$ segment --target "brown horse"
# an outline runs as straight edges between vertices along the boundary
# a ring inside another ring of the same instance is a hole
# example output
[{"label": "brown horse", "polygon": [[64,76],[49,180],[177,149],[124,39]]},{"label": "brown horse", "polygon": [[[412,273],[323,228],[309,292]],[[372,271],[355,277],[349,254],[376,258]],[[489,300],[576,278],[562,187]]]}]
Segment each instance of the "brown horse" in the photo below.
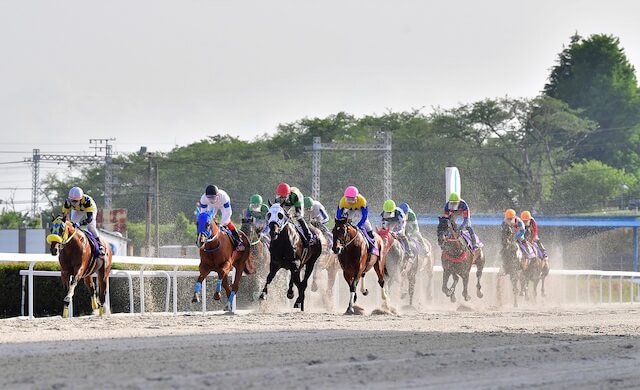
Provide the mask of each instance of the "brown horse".
[{"label": "brown horse", "polygon": [[523,253],[523,258],[521,264],[522,271],[521,282],[521,288],[520,295],[525,297],[526,300],[530,300],[528,286],[529,282],[533,282],[533,300],[535,301],[537,297],[537,287],[540,282],[542,283],[541,292],[542,296],[545,297],[544,281],[549,272],[549,267],[548,260],[537,248],[535,243],[524,240],[520,247]]},{"label": "brown horse", "polygon": [[511,281],[513,294],[513,306],[518,308],[518,282],[521,278],[522,270],[521,265],[523,257],[524,257],[515,237],[513,224],[503,222],[501,226],[501,248],[502,266],[497,285],[498,291],[498,297],[501,298],[502,278],[500,278],[501,275],[509,275]]},{"label": "brown horse", "polygon": [[[482,298],[481,286],[480,282],[485,262],[484,255],[481,246],[474,250],[470,248],[463,238],[462,234],[457,230],[455,221],[447,217],[439,217],[439,223],[437,229],[438,242],[442,250],[442,254],[441,258],[443,269],[443,277],[442,290],[445,295],[450,298],[451,302],[455,302],[455,288],[460,276],[463,282],[463,289],[462,294],[465,300],[469,301],[471,298],[468,292],[469,273],[473,264],[475,264],[477,268],[476,276],[478,281],[476,285],[478,298]],[[450,275],[453,279],[453,283],[451,287],[446,286]]]},{"label": "brown horse", "polygon": [[[234,311],[233,302],[238,290],[241,278],[245,270],[249,275],[257,272],[250,258],[249,241],[244,233],[238,232],[246,249],[242,251],[235,251],[232,239],[213,221],[211,215],[206,212],[201,212],[198,217],[197,238],[197,245],[200,250],[199,276],[194,288],[194,295],[191,302],[201,302],[202,281],[213,271],[219,275],[215,290],[214,299],[218,301],[221,297],[221,287],[225,290],[228,299],[226,310],[230,312]],[[236,271],[233,284],[230,288],[227,276],[235,266]]]},{"label": "brown horse", "polygon": [[355,314],[354,305],[357,299],[356,288],[362,277],[361,291],[364,296],[368,295],[368,291],[365,287],[365,274],[373,267],[378,277],[378,283],[381,288],[381,294],[385,308],[389,308],[387,295],[384,288],[384,276],[385,262],[382,250],[384,245],[382,239],[378,234],[374,233],[375,243],[381,256],[371,255],[368,252],[368,242],[363,232],[355,228],[348,219],[337,219],[332,232],[333,238],[333,252],[337,254],[340,265],[343,270],[343,275],[350,288],[350,299],[348,308],[344,314]]},{"label": "brown horse", "polygon": [[[95,254],[86,232],[77,228],[63,216],[59,215],[53,218],[50,233],[47,237],[47,241],[50,245],[50,253],[54,256],[58,254],[61,271],[62,284],[67,294],[64,299],[63,318],[69,317],[69,305],[72,301],[75,289],[80,279],[84,279],[85,285],[91,293],[91,303],[93,311],[97,310],[100,316],[104,315],[105,298],[109,283],[109,276],[112,260],[112,253],[107,241],[101,237],[100,241],[105,250],[104,259]],[[96,272],[98,276],[98,293],[96,291],[92,276]]]}]

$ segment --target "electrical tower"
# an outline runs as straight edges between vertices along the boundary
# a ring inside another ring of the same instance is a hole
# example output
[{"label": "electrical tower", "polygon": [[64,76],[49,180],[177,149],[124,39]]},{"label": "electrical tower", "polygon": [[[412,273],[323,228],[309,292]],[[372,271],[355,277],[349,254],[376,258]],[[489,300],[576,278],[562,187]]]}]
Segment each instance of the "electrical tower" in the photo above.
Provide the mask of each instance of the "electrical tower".
[{"label": "electrical tower", "polygon": [[392,199],[392,153],[391,132],[382,132],[383,140],[383,144],[351,144],[321,143],[321,137],[313,137],[312,154],[312,197],[318,199],[320,196],[320,184],[321,154],[321,150],[346,151],[384,151],[383,181],[384,187],[384,193],[385,199]]},{"label": "electrical tower", "polygon": [[[38,210],[39,176],[40,161],[49,161],[66,162],[70,164],[93,164],[105,161],[105,208],[111,208],[112,180],[112,145],[108,144],[116,138],[109,139],[90,139],[90,144],[97,144],[93,147],[94,151],[94,155],[75,155],[53,154],[41,154],[39,149],[33,149],[33,154],[31,158],[25,158],[24,162],[30,162],[32,165],[32,188],[31,211],[33,217],[36,217]],[[105,157],[98,156],[97,152],[105,150]],[[107,198],[108,202],[109,207],[107,207]]]}]

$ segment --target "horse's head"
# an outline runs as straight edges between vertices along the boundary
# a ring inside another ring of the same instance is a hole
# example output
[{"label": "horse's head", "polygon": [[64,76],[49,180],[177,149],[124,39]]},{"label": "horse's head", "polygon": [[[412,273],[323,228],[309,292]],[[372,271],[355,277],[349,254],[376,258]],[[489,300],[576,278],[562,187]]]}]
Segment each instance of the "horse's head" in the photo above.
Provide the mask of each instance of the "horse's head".
[{"label": "horse's head", "polygon": [[267,219],[269,228],[269,232],[271,240],[274,241],[277,239],[284,226],[287,221],[287,217],[285,212],[281,205],[276,202],[271,205],[267,214]]},{"label": "horse's head", "polygon": [[451,253],[461,253],[465,248],[466,244],[461,241],[460,236],[457,230],[455,222],[451,218],[442,216],[444,217],[439,217],[439,223],[437,229],[438,243],[442,249]]},{"label": "horse's head", "polygon": [[351,220],[345,218],[340,219],[336,219],[334,227],[332,231],[332,236],[333,240],[332,251],[337,254],[341,253],[344,248],[351,239],[352,238],[349,232],[351,225]]},{"label": "horse's head", "polygon": [[442,246],[444,242],[452,233],[451,222],[451,218],[442,216],[438,218],[439,220],[437,228],[437,236],[439,245]]},{"label": "horse's head", "polygon": [[197,223],[197,236],[196,243],[198,248],[202,249],[209,239],[217,233],[217,226],[214,222],[211,213],[206,212],[202,212],[198,214]]},{"label": "horse's head", "polygon": [[55,256],[58,252],[59,248],[68,238],[70,233],[73,233],[74,228],[72,224],[68,223],[67,222],[65,217],[61,215],[56,216],[52,217],[50,232],[46,239],[48,244],[50,244],[50,253]]}]

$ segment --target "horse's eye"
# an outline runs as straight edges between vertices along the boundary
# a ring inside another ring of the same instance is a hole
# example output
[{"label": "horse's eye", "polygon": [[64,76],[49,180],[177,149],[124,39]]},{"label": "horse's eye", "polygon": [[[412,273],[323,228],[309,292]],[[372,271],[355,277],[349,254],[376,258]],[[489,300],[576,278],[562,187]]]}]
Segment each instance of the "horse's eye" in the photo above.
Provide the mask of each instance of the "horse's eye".
[{"label": "horse's eye", "polygon": [[271,214],[269,211],[267,214],[267,219],[270,219],[271,218]]},{"label": "horse's eye", "polygon": [[278,219],[282,219],[284,217],[283,213],[279,212],[278,213]]}]

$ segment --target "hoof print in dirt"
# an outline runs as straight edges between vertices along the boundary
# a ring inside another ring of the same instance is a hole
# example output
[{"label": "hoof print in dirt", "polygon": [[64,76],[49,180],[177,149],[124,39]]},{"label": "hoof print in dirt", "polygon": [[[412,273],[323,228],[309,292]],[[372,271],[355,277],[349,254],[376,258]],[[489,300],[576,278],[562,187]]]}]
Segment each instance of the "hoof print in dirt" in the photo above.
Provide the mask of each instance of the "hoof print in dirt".
[{"label": "hoof print in dirt", "polygon": [[469,306],[461,304],[460,304],[456,310],[456,311],[461,312],[472,312],[475,310]]}]

